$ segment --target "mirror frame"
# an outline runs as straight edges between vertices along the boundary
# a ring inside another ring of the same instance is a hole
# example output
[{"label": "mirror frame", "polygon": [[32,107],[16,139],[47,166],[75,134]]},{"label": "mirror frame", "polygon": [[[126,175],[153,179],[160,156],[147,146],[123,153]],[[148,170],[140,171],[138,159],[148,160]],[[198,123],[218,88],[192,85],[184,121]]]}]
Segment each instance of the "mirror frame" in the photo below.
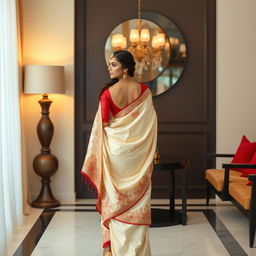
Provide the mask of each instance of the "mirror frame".
[{"label": "mirror frame", "polygon": [[[166,24],[170,23],[175,26],[183,38],[185,44],[186,50],[186,58],[184,58],[183,70],[182,71],[179,76],[177,80],[173,85],[169,86],[169,88],[161,93],[157,94],[153,94],[153,91],[151,90],[153,98],[154,97],[159,96],[168,91],[169,91],[178,85],[180,79],[182,79],[182,77],[186,69],[189,57],[189,53],[187,41],[182,30],[170,19],[163,15],[158,13],[147,11],[142,11],[141,14],[141,18],[151,20],[155,23],[159,25],[165,32],[168,36],[170,36],[166,28]],[[157,19],[156,15],[157,16],[162,18],[161,19]],[[165,70],[160,74],[161,77],[161,75]],[[159,76],[156,78],[157,79]]]}]

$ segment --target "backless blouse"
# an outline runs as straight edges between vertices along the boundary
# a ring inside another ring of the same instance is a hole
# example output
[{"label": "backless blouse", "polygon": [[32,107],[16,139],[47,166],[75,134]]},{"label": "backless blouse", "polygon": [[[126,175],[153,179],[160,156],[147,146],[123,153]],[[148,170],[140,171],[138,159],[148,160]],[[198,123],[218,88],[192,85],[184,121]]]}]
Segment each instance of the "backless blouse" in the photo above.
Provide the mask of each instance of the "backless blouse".
[{"label": "backless blouse", "polygon": [[148,87],[148,86],[144,84],[140,84],[141,88],[141,92],[139,96],[127,105],[122,108],[120,108],[117,106],[115,104],[112,99],[109,89],[110,88],[105,89],[101,96],[100,100],[101,104],[102,120],[102,122],[109,122],[110,118],[115,115],[122,110],[138,99]]}]

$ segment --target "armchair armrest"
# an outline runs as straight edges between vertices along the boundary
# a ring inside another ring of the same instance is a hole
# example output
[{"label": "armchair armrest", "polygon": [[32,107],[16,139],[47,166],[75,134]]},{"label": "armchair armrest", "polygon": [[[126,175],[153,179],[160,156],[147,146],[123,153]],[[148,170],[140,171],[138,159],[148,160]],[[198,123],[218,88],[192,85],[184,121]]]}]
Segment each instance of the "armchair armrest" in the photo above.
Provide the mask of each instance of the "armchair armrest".
[{"label": "armchair armrest", "polygon": [[[229,181],[229,170],[233,168],[240,168],[244,169],[248,168],[252,169],[256,169],[256,165],[250,164],[243,164],[231,163],[225,164],[227,163],[223,164],[222,165],[222,166],[225,170],[224,177],[224,181],[223,188],[222,190],[223,194],[228,195]],[[256,182],[256,177],[255,179],[255,184]],[[253,177],[252,179],[254,179]]]},{"label": "armchair armrest", "polygon": [[256,174],[249,174],[248,176],[248,180],[251,180],[253,183],[256,182]]},{"label": "armchair armrest", "polygon": [[251,180],[252,182],[252,184],[255,188],[256,186],[256,174],[249,174],[248,176],[248,180]]},{"label": "armchair armrest", "polygon": [[206,156],[209,157],[216,157],[214,158],[221,157],[225,158],[228,157],[234,157],[234,154],[230,154],[216,153],[206,153]]},{"label": "armchair armrest", "polygon": [[247,164],[231,163],[227,163],[229,164],[224,163],[223,165],[222,163],[222,167],[226,169],[226,168],[230,169],[235,168],[240,168],[244,169],[248,168],[252,169],[256,169],[256,165],[252,164]]}]

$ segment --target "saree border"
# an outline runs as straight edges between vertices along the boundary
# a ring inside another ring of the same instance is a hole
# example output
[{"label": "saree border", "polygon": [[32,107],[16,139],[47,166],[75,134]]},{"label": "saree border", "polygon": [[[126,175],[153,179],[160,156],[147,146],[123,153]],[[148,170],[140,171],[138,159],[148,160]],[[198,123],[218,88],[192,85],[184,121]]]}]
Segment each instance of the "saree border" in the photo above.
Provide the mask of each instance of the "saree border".
[{"label": "saree border", "polygon": [[[125,209],[124,209],[115,215],[109,217],[104,220],[103,221],[103,225],[108,229],[109,229],[108,225],[105,224],[108,224],[111,219],[115,219],[117,217],[121,215],[133,207],[143,198],[147,191],[150,185],[148,185],[145,191],[143,191],[141,195],[129,206]],[[147,224],[141,223],[131,223],[129,224],[136,225],[151,225],[151,220],[150,223],[145,223]],[[152,173],[152,171],[153,167],[151,170],[151,175]],[[119,221],[118,218],[117,221]],[[151,164],[150,166],[152,166]]]},{"label": "saree border", "polygon": [[[119,220],[115,218],[121,215],[130,209],[138,203],[143,197],[146,193],[150,184],[146,189],[146,190],[142,192],[141,196],[127,208],[113,216],[110,217],[104,220],[103,221],[103,225],[108,229],[109,229],[108,225],[105,225],[112,219],[114,219],[121,222],[134,225],[151,225],[151,223],[130,223],[120,220]],[[82,171],[81,170],[81,174],[84,175],[93,186],[96,189],[97,193],[97,197],[96,210],[100,213],[98,214],[102,215],[102,212],[97,206],[98,203],[103,202],[101,198],[100,194],[96,185],[89,176],[89,175]],[[151,170],[151,172],[153,168],[152,163],[149,167]]]}]

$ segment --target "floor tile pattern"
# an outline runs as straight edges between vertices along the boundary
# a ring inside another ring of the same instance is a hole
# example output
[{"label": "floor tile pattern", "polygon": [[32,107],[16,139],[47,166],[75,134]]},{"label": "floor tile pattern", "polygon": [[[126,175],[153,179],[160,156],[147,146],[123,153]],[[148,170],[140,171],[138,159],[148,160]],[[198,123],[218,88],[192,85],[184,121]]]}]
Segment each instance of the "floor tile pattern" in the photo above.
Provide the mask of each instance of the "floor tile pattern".
[{"label": "floor tile pattern", "polygon": [[[164,227],[155,227],[150,229],[150,237],[152,252],[152,256],[169,256],[176,255],[201,256],[233,255],[235,256],[256,255],[256,241],[255,248],[249,248],[248,241],[248,219],[239,212],[232,204],[212,200],[210,206],[206,207],[204,200],[192,199],[188,201],[188,221],[186,226],[179,225]],[[63,203],[60,207],[56,208],[43,210],[33,209],[38,218],[30,218],[30,222],[24,229],[23,235],[20,228],[19,232],[15,237],[16,241],[10,242],[9,253],[7,256],[26,256],[30,255],[35,256],[82,256],[86,255],[91,256],[102,255],[100,225],[100,216],[95,210],[95,200],[78,200],[74,202]],[[168,209],[168,200],[160,200],[154,199],[152,202],[152,208],[164,209]],[[178,199],[175,204],[177,210],[181,209],[181,203]]]}]

